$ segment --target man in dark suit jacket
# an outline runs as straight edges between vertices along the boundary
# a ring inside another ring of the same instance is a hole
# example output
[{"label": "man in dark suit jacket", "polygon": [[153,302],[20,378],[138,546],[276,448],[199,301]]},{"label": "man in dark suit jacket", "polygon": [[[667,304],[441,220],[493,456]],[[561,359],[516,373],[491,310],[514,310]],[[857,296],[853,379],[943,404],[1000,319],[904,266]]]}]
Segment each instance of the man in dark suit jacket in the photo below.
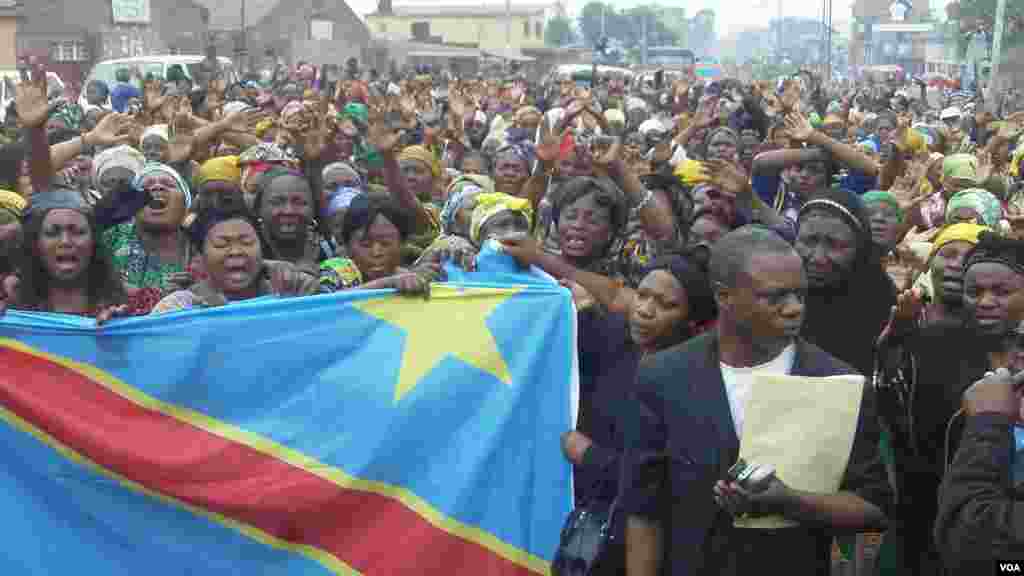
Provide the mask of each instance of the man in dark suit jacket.
[{"label": "man in dark suit jacket", "polygon": [[[830,573],[830,544],[836,531],[883,527],[892,495],[878,449],[879,434],[870,386],[864,388],[851,455],[838,494],[816,494],[797,491],[786,486],[783,478],[774,480],[765,491],[753,494],[723,480],[738,456],[743,417],[743,400],[748,397],[753,373],[760,371],[817,377],[857,373],[853,369],[799,338],[806,282],[800,256],[774,232],[750,225],[727,234],[713,247],[710,272],[719,308],[718,330],[657,354],[641,366],[625,430],[627,452],[620,503],[627,516],[626,543],[628,576],[746,574],[778,568],[788,575],[813,576]],[[733,516],[747,512],[780,515],[800,522],[798,527],[777,529],[734,528]],[[668,453],[667,467],[651,468],[651,454]]]}]

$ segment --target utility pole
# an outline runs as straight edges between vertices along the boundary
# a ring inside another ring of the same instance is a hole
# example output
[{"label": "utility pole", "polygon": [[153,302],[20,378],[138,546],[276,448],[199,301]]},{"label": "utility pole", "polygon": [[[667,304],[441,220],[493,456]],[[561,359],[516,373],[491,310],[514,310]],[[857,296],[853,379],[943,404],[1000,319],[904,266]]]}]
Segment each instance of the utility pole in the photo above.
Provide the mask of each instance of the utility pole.
[{"label": "utility pole", "polygon": [[645,8],[640,11],[641,17],[642,30],[641,43],[641,65],[646,66],[648,57],[648,22],[647,24],[648,14]]},{"label": "utility pole", "polygon": [[783,34],[782,29],[783,23],[782,19],[783,11],[783,0],[778,0],[778,6],[776,40],[777,64],[781,66],[783,58],[782,42]]},{"label": "utility pole", "polygon": [[602,37],[606,35],[606,11],[607,5],[602,2],[601,7],[601,35]]},{"label": "utility pole", "polygon": [[998,0],[996,9],[994,29],[994,34],[992,50],[990,80],[989,84],[992,85],[992,83],[998,76],[1001,58],[1002,40],[1004,28],[1006,0]]},{"label": "utility pole", "polygon": [[511,66],[509,59],[511,55],[512,14],[511,13],[511,0],[506,0],[505,6],[506,12],[506,38],[505,61],[506,66],[509,70]]},{"label": "utility pole", "polygon": [[248,60],[247,37],[246,14],[246,0],[241,0],[240,5],[241,35],[239,61],[239,63],[243,73],[248,71],[248,67],[246,64]]}]

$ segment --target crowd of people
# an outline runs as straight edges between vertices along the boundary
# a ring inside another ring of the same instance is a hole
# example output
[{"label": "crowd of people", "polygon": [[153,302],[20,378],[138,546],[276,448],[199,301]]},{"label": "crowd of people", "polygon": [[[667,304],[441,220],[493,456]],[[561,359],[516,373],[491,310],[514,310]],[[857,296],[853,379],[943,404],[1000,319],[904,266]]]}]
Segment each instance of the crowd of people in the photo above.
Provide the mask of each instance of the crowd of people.
[{"label": "crowd of people", "polygon": [[[578,310],[580,394],[579,426],[563,435],[561,450],[573,467],[577,507],[615,503],[620,519],[607,546],[624,545],[623,554],[599,569],[608,574],[738,574],[779,563],[791,574],[828,574],[833,540],[843,533],[884,530],[889,574],[983,574],[995,558],[1024,558],[1024,530],[1015,522],[1018,479],[1013,474],[1016,425],[1024,416],[1015,374],[1024,368],[1020,323],[1024,318],[1024,111],[994,111],[981,99],[931,107],[908,88],[828,83],[806,73],[775,82],[703,81],[684,74],[631,84],[609,77],[584,85],[567,76],[539,85],[515,76],[460,78],[445,69],[368,74],[350,60],[340,80],[309,64],[262,73],[232,86],[213,73],[156,78],[119,70],[113,87],[97,81],[87,87],[85,108],[65,96],[61,80],[34,65],[18,84],[0,149],[0,308],[110,318],[229,305],[241,300],[384,288],[420,297],[454,268],[473,271],[486,253],[499,253],[568,287]],[[737,456],[753,377],[761,373],[819,376],[859,374],[867,378],[849,463],[836,494],[801,493],[777,477],[757,493],[726,477]],[[799,527],[755,530],[734,527],[734,516],[775,513],[798,521]]]}]

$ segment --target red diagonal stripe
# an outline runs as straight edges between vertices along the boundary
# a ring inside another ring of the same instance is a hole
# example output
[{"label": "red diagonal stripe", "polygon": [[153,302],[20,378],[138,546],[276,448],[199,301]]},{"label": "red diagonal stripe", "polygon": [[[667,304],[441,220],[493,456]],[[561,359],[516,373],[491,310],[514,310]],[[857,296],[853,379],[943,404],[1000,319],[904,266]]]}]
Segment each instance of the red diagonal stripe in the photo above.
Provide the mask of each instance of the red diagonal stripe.
[{"label": "red diagonal stripe", "polygon": [[281,540],[318,547],[365,574],[466,574],[525,575],[533,572],[477,544],[435,526],[397,500],[382,495],[341,487],[301,468],[165,414],[134,403],[68,367],[28,353],[0,345],[0,402],[9,410],[93,462],[151,490],[261,530]]}]

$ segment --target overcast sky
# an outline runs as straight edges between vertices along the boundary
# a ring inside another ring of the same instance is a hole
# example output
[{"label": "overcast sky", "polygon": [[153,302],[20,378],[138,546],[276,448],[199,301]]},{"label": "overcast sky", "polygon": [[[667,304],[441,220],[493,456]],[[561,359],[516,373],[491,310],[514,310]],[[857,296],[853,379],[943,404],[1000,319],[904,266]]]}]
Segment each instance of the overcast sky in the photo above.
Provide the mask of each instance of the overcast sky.
[{"label": "overcast sky", "polygon": [[[662,5],[684,5],[691,16],[701,9],[709,8],[714,10],[716,14],[718,34],[722,36],[747,28],[763,27],[772,18],[778,16],[779,0],[689,0],[684,2],[653,2]],[[782,0],[783,15],[820,18],[822,11],[822,0]],[[850,21],[851,0],[832,0],[833,23]],[[363,16],[376,10],[377,0],[348,0],[349,4],[357,14]],[[566,0],[569,13],[575,16],[588,0]],[[438,5],[438,0],[428,2],[423,0],[393,0],[394,5]],[[641,4],[650,4],[651,2],[632,0],[618,0],[610,3],[619,8],[626,8]],[[473,5],[478,6],[482,3],[463,0],[440,0],[445,5]],[[524,0],[529,4],[539,4],[543,0]],[[488,5],[492,1],[484,0]],[[503,6],[501,2],[494,3]]]}]

